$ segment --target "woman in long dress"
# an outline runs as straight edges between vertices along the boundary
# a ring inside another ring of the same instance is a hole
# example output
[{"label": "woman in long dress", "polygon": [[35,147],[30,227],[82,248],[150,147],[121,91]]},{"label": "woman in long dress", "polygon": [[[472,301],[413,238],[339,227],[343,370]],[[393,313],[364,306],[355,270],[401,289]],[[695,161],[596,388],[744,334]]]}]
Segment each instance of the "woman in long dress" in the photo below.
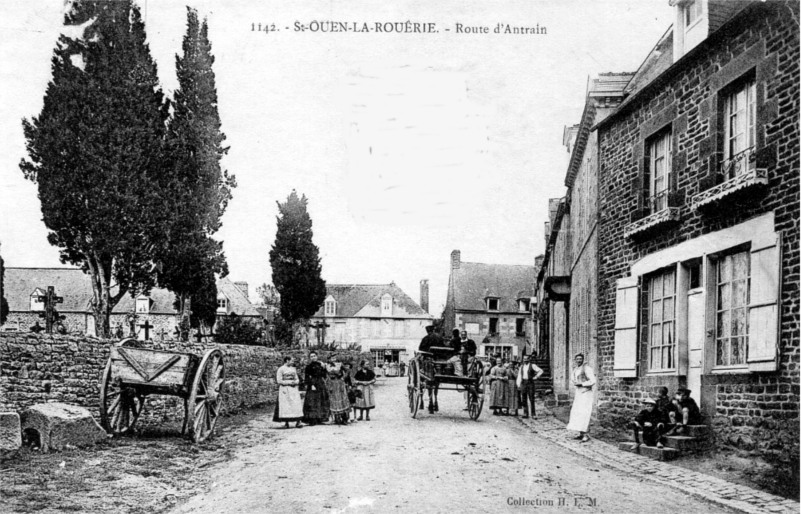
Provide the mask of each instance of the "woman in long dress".
[{"label": "woman in long dress", "polygon": [[273,419],[276,422],[285,422],[285,428],[289,428],[289,421],[296,421],[295,428],[302,428],[301,421],[303,417],[303,402],[298,388],[300,381],[294,363],[294,359],[290,356],[284,357],[284,364],[277,370],[276,377],[276,381],[279,387],[277,399]]},{"label": "woman in long dress", "polygon": [[308,424],[313,425],[327,421],[329,417],[330,409],[329,393],[326,384],[326,380],[327,372],[324,366],[318,361],[316,352],[312,351],[309,355],[311,361],[306,367],[304,371],[304,381],[306,388],[306,393],[303,408],[303,421]]},{"label": "woman in long dress", "polygon": [[330,397],[330,411],[335,423],[340,424],[347,424],[350,410],[350,404],[347,393],[347,388],[344,379],[344,374],[341,364],[336,357],[332,356],[329,361],[326,367],[328,375],[327,385]]},{"label": "woman in long dress", "polygon": [[362,420],[363,415],[366,414],[366,421],[370,421],[370,410],[375,408],[375,403],[373,385],[376,381],[374,372],[365,366],[365,361],[363,360],[359,363],[359,367],[353,378],[356,389],[361,392],[361,397],[356,398],[355,408],[359,410],[359,415],[358,420]]},{"label": "woman in long dress", "polygon": [[507,379],[506,370],[501,363],[500,359],[496,359],[496,364],[492,369],[489,376],[490,382],[490,407],[493,411],[493,415],[498,415],[503,409],[507,408]]},{"label": "woman in long dress", "polygon": [[571,410],[569,422],[566,428],[569,430],[578,431],[579,435],[574,438],[584,443],[590,440],[587,434],[592,411],[594,396],[593,388],[595,384],[596,380],[593,369],[585,363],[583,354],[577,354],[575,357],[575,367],[572,373],[572,381],[576,389],[575,396]]},{"label": "woman in long dress", "polygon": [[508,380],[507,381],[507,385],[508,389],[507,393],[507,413],[516,416],[519,407],[518,400],[518,389],[516,383],[517,372],[516,371],[517,367],[515,362],[509,362],[505,365]]}]

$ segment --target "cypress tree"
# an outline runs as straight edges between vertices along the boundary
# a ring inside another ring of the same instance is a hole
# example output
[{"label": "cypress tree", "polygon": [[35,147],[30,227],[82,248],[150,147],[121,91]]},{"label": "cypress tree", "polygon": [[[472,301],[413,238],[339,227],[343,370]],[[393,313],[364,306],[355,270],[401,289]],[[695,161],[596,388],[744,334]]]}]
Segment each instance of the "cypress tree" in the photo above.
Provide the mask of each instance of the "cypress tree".
[{"label": "cypress tree", "polygon": [[130,0],[76,2],[65,18],[65,26],[83,26],[81,38],[61,36],[52,59],[52,78],[47,87],[40,116],[22,121],[28,156],[20,165],[25,177],[37,183],[44,223],[49,230],[48,241],[59,249],[62,262],[77,265],[91,275],[93,294],[92,306],[99,334],[109,335],[109,317],[112,307],[128,292],[147,292],[155,283],[152,261],[154,247],[162,244],[167,213],[164,190],[160,186],[161,152],[168,106],[159,87],[156,65],[150,54],[140,11]]},{"label": "cypress tree", "polygon": [[307,210],[307,200],[304,194],[300,199],[294,189],[285,203],[278,202],[277,230],[275,242],[270,252],[270,262],[272,269],[272,281],[280,296],[280,313],[283,320],[291,325],[308,319],[323,305],[326,293],[325,281],[321,277],[321,267],[318,248],[313,242],[312,221]]}]

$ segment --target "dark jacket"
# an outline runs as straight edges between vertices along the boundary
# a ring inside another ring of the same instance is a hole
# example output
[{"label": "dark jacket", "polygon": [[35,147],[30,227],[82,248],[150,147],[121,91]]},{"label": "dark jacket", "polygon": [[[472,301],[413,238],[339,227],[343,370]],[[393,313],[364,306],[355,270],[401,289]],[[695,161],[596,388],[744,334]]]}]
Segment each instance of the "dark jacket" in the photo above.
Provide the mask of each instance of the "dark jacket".
[{"label": "dark jacket", "polygon": [[[688,424],[692,425],[701,424],[701,415],[700,410],[697,404],[693,398],[687,397],[679,401],[679,405],[681,409],[688,408]],[[681,418],[680,413],[677,417]]]},{"label": "dark jacket", "polygon": [[476,343],[471,339],[467,339],[468,340],[464,341],[459,340],[460,352],[464,351],[470,356],[475,356],[477,349]]},{"label": "dark jacket", "polygon": [[662,415],[657,409],[650,411],[648,409],[644,409],[635,417],[635,421],[645,428],[645,422],[651,423],[655,428],[658,424],[663,422]]},{"label": "dark jacket", "polygon": [[434,346],[441,346],[441,340],[439,336],[435,333],[430,333],[423,337],[419,346],[419,351],[430,352],[430,348]]},{"label": "dark jacket", "polygon": [[654,401],[656,401],[657,409],[662,417],[662,422],[666,423],[670,423],[670,419],[669,412],[676,412],[676,419],[679,420],[679,411],[678,407],[674,404],[670,397],[664,396],[666,397],[659,397]]}]

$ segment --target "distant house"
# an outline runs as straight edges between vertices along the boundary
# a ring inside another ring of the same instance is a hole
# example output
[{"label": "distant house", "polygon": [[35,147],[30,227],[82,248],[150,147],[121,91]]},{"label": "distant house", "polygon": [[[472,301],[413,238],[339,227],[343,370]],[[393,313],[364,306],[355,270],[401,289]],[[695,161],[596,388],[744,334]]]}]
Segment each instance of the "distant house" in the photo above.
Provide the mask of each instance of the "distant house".
[{"label": "distant house", "polygon": [[505,358],[519,358],[527,351],[527,343],[532,340],[532,299],[535,295],[536,267],[532,265],[511,265],[462,262],[460,250],[454,250],[451,254],[451,267],[443,327],[448,337],[453,328],[467,331],[470,338],[476,340],[479,355],[490,355],[499,354]]},{"label": "distant house", "polygon": [[391,362],[406,362],[411,357],[426,333],[425,326],[431,324],[433,317],[424,310],[394,283],[378,285],[361,285],[351,284],[326,286],[326,298],[323,305],[311,318],[308,337],[311,344],[338,343],[345,345],[358,344],[364,352],[372,352],[376,366],[387,360]]},{"label": "distant house", "polygon": [[[2,293],[9,305],[8,318],[2,328],[8,330],[28,331],[37,321],[44,327],[40,314],[44,309],[44,304],[38,301],[38,296],[44,294],[49,286],[53,286],[55,294],[64,300],[55,307],[65,318],[63,322],[68,332],[96,336],[94,317],[91,309],[93,294],[89,275],[76,268],[16,268],[10,267],[5,269],[5,276]],[[136,297],[126,294],[113,309],[110,321],[112,333],[120,327],[125,337],[133,336],[141,339],[172,338],[179,319],[174,305],[175,294],[163,288],[153,288],[148,295],[140,295]],[[249,301],[247,294],[247,283],[234,283],[225,277],[217,281],[218,297],[218,316],[234,313],[261,323],[261,316]]]}]

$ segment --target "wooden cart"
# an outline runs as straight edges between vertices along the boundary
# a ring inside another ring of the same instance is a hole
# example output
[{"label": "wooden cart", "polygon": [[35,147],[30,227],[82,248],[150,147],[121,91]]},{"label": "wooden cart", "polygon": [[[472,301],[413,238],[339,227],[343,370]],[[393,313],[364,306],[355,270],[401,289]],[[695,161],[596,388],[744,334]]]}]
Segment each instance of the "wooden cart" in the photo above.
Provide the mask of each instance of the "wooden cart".
[{"label": "wooden cart", "polygon": [[484,391],[483,387],[484,369],[483,363],[477,358],[472,359],[465,376],[454,375],[447,360],[452,354],[452,349],[445,347],[433,347],[431,352],[416,351],[414,357],[409,361],[407,390],[411,416],[415,419],[424,402],[424,392],[429,391],[429,401],[437,402],[436,395],[439,390],[453,390],[466,393],[466,409],[471,420],[477,421],[482,411],[484,400]]},{"label": "wooden cart", "polygon": [[154,394],[177,396],[184,399],[184,419],[182,433],[195,442],[202,442],[211,435],[222,406],[222,396],[225,380],[225,366],[222,353],[216,349],[207,351],[202,358],[192,354],[137,348],[135,339],[125,339],[111,348],[109,360],[102,375],[100,397],[101,426],[110,434],[119,435],[131,432],[144,409],[147,396]]}]

